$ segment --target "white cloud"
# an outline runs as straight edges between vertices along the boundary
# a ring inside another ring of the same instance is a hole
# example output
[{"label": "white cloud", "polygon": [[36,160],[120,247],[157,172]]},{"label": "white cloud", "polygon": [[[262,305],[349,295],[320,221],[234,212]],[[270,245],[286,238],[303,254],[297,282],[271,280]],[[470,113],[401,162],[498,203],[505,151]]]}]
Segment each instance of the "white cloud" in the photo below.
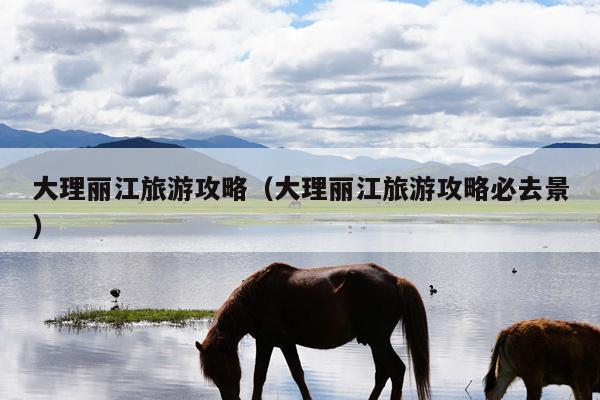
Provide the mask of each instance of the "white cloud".
[{"label": "white cloud", "polygon": [[165,96],[172,94],[175,90],[164,83],[166,76],[166,71],[154,68],[141,68],[137,70],[131,71],[124,84],[123,93],[125,96],[136,97],[144,97],[160,95]]},{"label": "white cloud", "polygon": [[53,67],[55,78],[58,84],[66,88],[76,88],[80,87],[92,76],[101,70],[101,66],[95,60],[81,59],[78,58],[74,59],[66,59],[58,61]]},{"label": "white cloud", "polygon": [[508,145],[525,145],[572,139],[600,141],[600,32],[600,11],[594,2],[567,3],[551,7],[528,2],[503,1],[476,5],[454,0],[438,0],[425,7],[393,1],[363,0],[352,2],[336,0],[323,4],[304,20],[311,22],[303,29],[292,26],[298,17],[282,11],[287,1],[257,1],[245,0],[177,2],[166,3],[158,0],[134,0],[127,2],[100,0],[47,2],[30,0],[18,3],[4,2],[0,5],[0,23],[8,28],[0,40],[4,52],[0,56],[0,119],[17,127],[39,129],[53,127],[87,129],[115,134],[157,134],[188,135],[222,130],[275,145],[297,146]]}]

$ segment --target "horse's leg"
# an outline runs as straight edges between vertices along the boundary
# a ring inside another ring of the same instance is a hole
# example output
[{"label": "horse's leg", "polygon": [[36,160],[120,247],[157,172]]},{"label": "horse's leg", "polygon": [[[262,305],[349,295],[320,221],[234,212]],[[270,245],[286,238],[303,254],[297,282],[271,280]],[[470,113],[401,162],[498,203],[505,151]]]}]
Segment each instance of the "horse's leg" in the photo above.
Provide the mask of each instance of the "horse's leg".
[{"label": "horse's leg", "polygon": [[300,390],[303,400],[311,400],[310,394],[304,379],[304,374],[297,351],[295,343],[290,345],[284,345],[280,347],[290,370],[293,378],[298,386]]},{"label": "horse's leg", "polygon": [[542,391],[542,385],[535,379],[531,379],[523,378],[523,380],[525,384],[527,392],[527,400],[539,400],[541,399]]},{"label": "horse's leg", "polygon": [[256,344],[256,354],[254,374],[254,385],[253,389],[252,400],[260,400],[262,396],[262,392],[265,381],[270,360],[273,349],[273,345],[257,339]]},{"label": "horse's leg", "polygon": [[593,395],[592,390],[585,386],[588,386],[586,385],[575,385],[571,387],[573,388],[572,389],[576,400],[591,400],[593,399]]},{"label": "horse's leg", "polygon": [[385,365],[374,350],[372,347],[371,349],[375,366],[375,385],[368,400],[377,400],[379,397],[389,377],[389,374]]},{"label": "horse's leg", "polygon": [[389,340],[378,344],[372,344],[371,347],[376,357],[381,359],[386,368],[392,383],[391,400],[400,400],[402,397],[402,389],[406,367],[398,355],[394,350]]},{"label": "horse's leg", "polygon": [[490,392],[486,398],[488,400],[501,400],[511,383],[515,380],[516,376],[514,372],[504,364],[501,361],[498,369],[496,387]]}]

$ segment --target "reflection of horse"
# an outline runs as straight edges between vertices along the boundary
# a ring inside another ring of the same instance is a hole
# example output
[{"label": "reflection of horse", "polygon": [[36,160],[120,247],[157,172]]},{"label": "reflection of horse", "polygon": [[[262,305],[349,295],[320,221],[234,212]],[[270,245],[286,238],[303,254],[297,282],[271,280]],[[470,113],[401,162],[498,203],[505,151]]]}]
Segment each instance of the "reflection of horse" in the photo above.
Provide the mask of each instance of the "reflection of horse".
[{"label": "reflection of horse", "polygon": [[260,399],[273,347],[281,349],[304,400],[311,398],[304,379],[296,345],[320,349],[328,349],[340,346],[355,338],[360,343],[370,346],[375,364],[375,386],[369,398],[373,400],[378,398],[388,379],[392,381],[391,400],[401,399],[402,389],[406,367],[392,347],[390,337],[398,321],[402,321],[408,350],[412,357],[419,400],[430,399],[429,374],[429,349],[426,313],[423,302],[415,286],[407,280],[397,277],[378,265],[370,264],[311,269],[299,269],[285,264],[275,263],[251,275],[233,292],[217,313],[203,344],[196,342],[204,375],[214,382],[224,400],[239,399],[241,370],[236,345],[248,333],[256,339],[256,353],[253,399]]},{"label": "reflection of horse", "polygon": [[528,400],[540,400],[543,386],[554,384],[568,385],[572,388],[576,400],[591,400],[594,392],[600,392],[600,329],[587,324],[544,320],[532,320],[520,322],[502,331],[499,335],[493,353],[489,371],[485,378],[486,400],[500,400],[508,387],[516,377],[521,377],[525,383]]}]

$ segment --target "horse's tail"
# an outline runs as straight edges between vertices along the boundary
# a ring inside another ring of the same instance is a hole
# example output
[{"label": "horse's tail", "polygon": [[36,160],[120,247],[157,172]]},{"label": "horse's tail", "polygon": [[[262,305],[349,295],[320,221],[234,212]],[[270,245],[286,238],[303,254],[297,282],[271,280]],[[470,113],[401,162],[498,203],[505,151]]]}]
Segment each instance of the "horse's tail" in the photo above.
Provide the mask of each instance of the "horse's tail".
[{"label": "horse's tail", "polygon": [[490,392],[496,388],[497,382],[496,371],[500,352],[504,346],[508,337],[508,334],[502,331],[499,335],[493,350],[488,372],[484,378],[484,390],[486,395]]},{"label": "horse's tail", "polygon": [[409,355],[412,359],[413,371],[415,376],[418,398],[420,400],[428,400],[431,398],[430,385],[430,370],[429,347],[428,327],[425,307],[421,297],[416,287],[410,282],[403,279],[398,279],[398,285],[400,300],[400,308],[402,325],[407,345]]}]

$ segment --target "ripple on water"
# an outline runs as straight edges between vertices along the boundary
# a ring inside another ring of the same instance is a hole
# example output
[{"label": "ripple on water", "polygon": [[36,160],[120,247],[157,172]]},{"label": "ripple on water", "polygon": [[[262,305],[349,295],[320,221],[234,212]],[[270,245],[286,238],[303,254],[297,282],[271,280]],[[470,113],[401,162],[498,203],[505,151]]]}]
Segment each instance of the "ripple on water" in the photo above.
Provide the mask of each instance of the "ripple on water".
[{"label": "ripple on water", "polygon": [[[138,399],[149,398],[184,399],[213,399],[218,397],[216,389],[202,378],[194,342],[206,335],[207,323],[185,328],[161,327],[136,328],[118,333],[114,331],[81,331],[77,334],[43,325],[43,320],[75,306],[90,305],[102,307],[110,300],[109,288],[120,287],[124,303],[138,307],[211,308],[219,306],[228,293],[253,271],[271,262],[286,261],[299,266],[316,266],[373,261],[382,264],[397,274],[409,278],[421,289],[428,312],[430,332],[433,394],[436,399],[468,399],[464,389],[470,381],[469,393],[475,399],[483,399],[481,380],[486,371],[491,348],[498,330],[517,320],[534,317],[564,318],[600,322],[596,284],[600,255],[596,253],[120,253],[0,253],[0,290],[3,300],[0,304],[0,364],[4,366],[0,379],[0,398]],[[372,388],[374,371],[369,348],[352,342],[338,349],[323,351],[303,348],[299,351],[314,398],[341,399],[364,399]],[[275,350],[265,389],[265,399],[296,399],[299,394],[280,352]],[[240,344],[240,357],[243,367],[242,398],[250,397],[255,343],[247,337]],[[544,399],[568,399],[569,389],[555,387],[546,390]],[[398,328],[391,339],[399,354],[406,360],[403,337]],[[507,399],[523,398],[523,384],[517,383],[510,390]],[[406,399],[416,399],[411,375],[407,380]],[[432,283],[440,290],[431,297],[426,289]],[[513,276],[511,269],[516,265],[519,272]]]}]

